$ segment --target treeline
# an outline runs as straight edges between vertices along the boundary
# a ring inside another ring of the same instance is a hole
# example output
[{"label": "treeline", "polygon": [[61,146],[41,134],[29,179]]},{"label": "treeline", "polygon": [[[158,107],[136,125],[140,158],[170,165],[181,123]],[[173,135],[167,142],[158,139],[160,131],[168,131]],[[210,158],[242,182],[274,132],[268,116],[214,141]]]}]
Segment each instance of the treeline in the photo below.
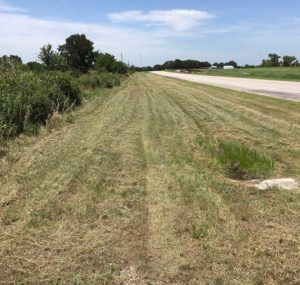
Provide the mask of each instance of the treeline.
[{"label": "treeline", "polygon": [[224,63],[223,62],[217,63],[212,64],[206,61],[190,60],[192,59],[185,60],[181,60],[177,59],[175,60],[166,61],[165,63],[161,64],[154,65],[153,67],[149,66],[140,68],[138,67],[134,67],[135,71],[151,71],[172,70],[183,70],[202,69],[209,68],[213,66],[217,67],[218,68],[223,68],[223,66],[227,65],[231,65],[236,68],[240,67],[239,66],[236,62],[232,60]]},{"label": "treeline", "polygon": [[261,65],[261,67],[281,67],[279,66],[286,67],[291,67],[300,66],[300,64],[298,60],[295,56],[291,56],[287,55],[283,56],[281,61],[281,56],[275,53],[271,53],[268,55],[268,59],[263,59]]},{"label": "treeline", "polygon": [[126,64],[115,59],[113,55],[95,50],[93,42],[87,39],[85,35],[74,34],[67,38],[64,43],[54,50],[51,44],[44,45],[40,50],[38,57],[39,61],[34,61],[24,64],[18,55],[5,55],[0,58],[0,139],[15,136],[23,132],[30,133],[36,132],[41,124],[45,124],[55,112],[61,113],[71,109],[81,103],[84,90],[88,88],[109,88],[120,85],[121,77],[128,72],[128,68]]},{"label": "treeline", "polygon": [[150,71],[173,70],[184,70],[203,69],[212,67],[221,69],[225,66],[232,66],[235,68],[244,68],[267,67],[293,67],[300,66],[298,59],[294,56],[289,56],[287,55],[283,56],[281,61],[281,56],[276,54],[272,53],[268,55],[269,59],[264,59],[260,65],[251,65],[247,64],[243,66],[239,65],[236,61],[232,60],[225,62],[216,62],[212,64],[206,61],[190,60],[192,59],[186,60],[181,60],[179,59],[167,61],[162,64],[157,64],[152,67],[151,66],[141,67],[134,67],[134,71]]},{"label": "treeline", "polygon": [[67,38],[64,44],[58,46],[58,47],[55,51],[51,44],[44,45],[40,50],[38,57],[39,61],[28,62],[27,64],[23,64],[21,58],[16,55],[4,56],[0,57],[0,68],[3,69],[17,68],[26,71],[26,70],[33,71],[71,71],[81,73],[87,73],[93,70],[99,72],[106,72],[124,74],[128,71],[128,66],[122,62],[115,59],[113,55],[106,53],[102,53],[99,51],[94,49],[94,43],[88,39],[87,39],[85,35],[74,34]]},{"label": "treeline", "polygon": [[212,65],[208,62],[202,62],[195,60],[181,60],[177,59],[173,61],[166,61],[164,64],[160,65],[156,65],[152,68],[155,70],[174,69],[195,69],[208,68]]}]

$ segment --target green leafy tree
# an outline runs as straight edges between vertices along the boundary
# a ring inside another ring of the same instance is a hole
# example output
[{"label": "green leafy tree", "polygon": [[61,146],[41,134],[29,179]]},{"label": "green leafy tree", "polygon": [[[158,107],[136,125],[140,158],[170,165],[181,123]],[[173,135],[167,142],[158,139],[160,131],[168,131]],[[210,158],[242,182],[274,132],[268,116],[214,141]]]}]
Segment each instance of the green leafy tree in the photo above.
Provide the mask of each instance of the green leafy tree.
[{"label": "green leafy tree", "polygon": [[95,63],[94,67],[97,71],[102,72],[104,72],[102,71],[114,73],[125,74],[127,71],[128,67],[123,62],[119,61],[117,61],[113,55],[106,53],[98,53],[95,59]]},{"label": "green leafy tree", "polygon": [[239,67],[238,66],[238,65],[235,61],[231,60],[231,61],[225,63],[225,65],[229,65],[234,67],[235,68]]},{"label": "green leafy tree", "polygon": [[38,56],[38,57],[46,68],[49,70],[63,70],[66,65],[65,63],[65,59],[57,52],[52,49],[52,45],[51,44],[47,44],[42,47]]},{"label": "green leafy tree", "polygon": [[114,56],[110,54],[106,53],[100,53],[96,56],[95,61],[95,69],[98,71],[103,72],[101,71],[113,72],[113,65],[116,60]]},{"label": "green leafy tree", "polygon": [[40,50],[40,52],[38,56],[39,59],[47,68],[52,69],[54,65],[54,58],[55,53],[52,48],[52,45],[50,44],[46,44],[48,45],[44,45]]},{"label": "green leafy tree", "polygon": [[21,57],[20,57],[16,55],[11,55],[9,56],[5,55],[1,57],[0,58],[0,66],[3,68],[11,68],[20,65],[22,65],[22,61]]},{"label": "green leafy tree", "polygon": [[272,64],[271,60],[265,59],[263,59],[262,62],[261,67],[271,67],[272,65]]},{"label": "green leafy tree", "polygon": [[281,57],[275,53],[271,53],[267,56],[269,57],[270,63],[272,67],[276,67],[280,65],[280,62],[279,61]]},{"label": "green leafy tree", "polygon": [[31,71],[40,72],[45,70],[45,66],[43,64],[36,62],[28,62],[26,65],[29,70]]},{"label": "green leafy tree", "polygon": [[58,47],[58,49],[61,55],[66,61],[67,66],[73,70],[77,70],[83,73],[85,73],[93,66],[95,53],[94,52],[93,42],[87,39],[84,34],[78,35],[80,34],[74,34],[67,38],[65,44]]},{"label": "green leafy tree", "polygon": [[298,64],[298,61],[296,57],[294,56],[283,56],[283,66],[285,67],[289,67],[294,66]]},{"label": "green leafy tree", "polygon": [[18,64],[22,64],[22,61],[21,57],[20,57],[17,55],[10,55],[8,58],[11,64],[18,65]]},{"label": "green leafy tree", "polygon": [[120,61],[115,61],[112,66],[112,72],[115,73],[122,74],[126,74],[128,69],[127,66],[127,65]]},{"label": "green leafy tree", "polygon": [[159,64],[157,64],[153,66],[153,69],[158,71],[163,70],[163,66]]}]

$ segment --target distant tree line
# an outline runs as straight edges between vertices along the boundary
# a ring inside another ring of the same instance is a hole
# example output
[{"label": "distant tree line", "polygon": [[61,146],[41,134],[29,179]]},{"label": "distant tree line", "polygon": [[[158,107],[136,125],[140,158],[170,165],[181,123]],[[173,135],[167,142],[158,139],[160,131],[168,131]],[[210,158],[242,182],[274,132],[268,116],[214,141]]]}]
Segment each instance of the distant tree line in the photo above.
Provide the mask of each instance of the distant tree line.
[{"label": "distant tree line", "polygon": [[261,67],[280,67],[278,66],[289,67],[300,66],[298,59],[294,56],[291,56],[287,55],[283,56],[281,61],[281,56],[275,53],[271,53],[268,55],[268,59],[263,59],[262,62]]},{"label": "distant tree line", "polygon": [[167,61],[163,64],[161,65],[156,65],[152,68],[155,70],[174,69],[196,69],[207,68],[211,67],[211,64],[209,62],[205,61],[206,62],[202,62],[195,60],[190,60],[192,59],[186,60],[181,60],[177,59],[173,61]]},{"label": "distant tree line", "polygon": [[300,66],[298,59],[294,56],[290,56],[286,55],[282,57],[282,61],[280,56],[274,53],[270,53],[268,56],[269,58],[262,61],[261,65],[251,65],[247,64],[243,66],[238,65],[236,61],[232,60],[225,62],[216,62],[212,64],[206,61],[188,60],[181,60],[177,59],[175,60],[167,61],[163,64],[158,64],[151,67],[150,66],[139,68],[135,68],[135,70],[140,71],[153,71],[166,70],[187,69],[185,70],[208,68],[214,67],[222,69],[225,66],[232,66],[235,68],[244,68],[267,67],[291,67]]},{"label": "distant tree line", "polygon": [[57,50],[54,50],[52,44],[47,44],[41,47],[38,57],[39,61],[35,61],[29,62],[25,65],[22,64],[22,59],[16,55],[4,56],[0,57],[0,67],[3,68],[17,67],[24,68],[35,71],[75,71],[81,73],[86,73],[90,70],[95,70],[101,72],[105,72],[123,74],[127,73],[128,69],[128,66],[122,62],[117,60],[113,55],[106,53],[102,53],[94,49],[94,43],[86,38],[85,34],[74,34],[67,38],[64,44],[58,46]]},{"label": "distant tree line", "polygon": [[211,65],[214,66],[218,68],[223,68],[225,66],[234,66],[232,67],[237,68],[239,67],[237,63],[235,61],[231,60],[232,61],[224,62],[226,63],[222,62],[218,63],[216,62]]},{"label": "distant tree line", "polygon": [[[117,60],[114,56],[108,53],[103,53],[94,49],[94,43],[88,39],[84,34],[74,34],[67,38],[64,44],[58,46],[57,50],[54,50],[51,44],[47,44],[42,47],[38,56],[39,61],[28,62],[26,66],[29,70],[40,71],[46,70],[53,71],[65,71],[70,70],[82,73],[86,73],[90,70],[95,70],[99,72],[104,72],[122,74],[132,71],[175,70],[186,70],[208,68],[213,66],[219,68],[229,65],[235,68],[240,68],[237,62],[233,60],[226,62],[216,62],[212,64],[206,61],[201,61],[189,59],[185,60],[176,59],[167,61],[162,64],[157,64],[152,67],[150,66],[141,67],[129,66],[122,62]],[[294,56],[286,55],[282,57],[275,53],[270,53],[267,59],[263,59],[260,67],[289,67],[300,66],[298,59]],[[22,60],[18,55],[5,55],[0,58],[0,68],[8,68],[19,66],[25,67]],[[245,64],[244,68],[253,68],[258,66]]]},{"label": "distant tree line", "polygon": [[223,68],[223,66],[227,65],[231,65],[237,68],[239,67],[237,63],[236,62],[232,60],[224,63],[223,62],[219,63],[216,63],[212,64],[206,61],[190,60],[192,59],[185,60],[181,60],[178,59],[174,60],[169,60],[162,64],[157,64],[152,67],[151,66],[141,67],[132,67],[137,71],[150,71],[171,70],[184,70],[201,69],[210,68],[211,66],[215,66],[218,68]]}]

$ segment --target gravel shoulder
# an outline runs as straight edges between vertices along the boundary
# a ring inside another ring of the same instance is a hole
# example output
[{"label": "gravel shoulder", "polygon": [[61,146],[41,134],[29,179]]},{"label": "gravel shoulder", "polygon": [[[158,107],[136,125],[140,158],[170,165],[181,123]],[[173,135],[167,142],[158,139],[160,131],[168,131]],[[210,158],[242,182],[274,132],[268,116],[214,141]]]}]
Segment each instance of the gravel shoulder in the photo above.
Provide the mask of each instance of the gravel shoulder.
[{"label": "gravel shoulder", "polygon": [[157,75],[179,79],[199,83],[211,85],[240,91],[249,92],[261,95],[284,99],[299,102],[300,100],[300,82],[279,81],[273,80],[252,79],[227,77],[198,75],[177,73],[161,71],[156,71],[152,73]]}]

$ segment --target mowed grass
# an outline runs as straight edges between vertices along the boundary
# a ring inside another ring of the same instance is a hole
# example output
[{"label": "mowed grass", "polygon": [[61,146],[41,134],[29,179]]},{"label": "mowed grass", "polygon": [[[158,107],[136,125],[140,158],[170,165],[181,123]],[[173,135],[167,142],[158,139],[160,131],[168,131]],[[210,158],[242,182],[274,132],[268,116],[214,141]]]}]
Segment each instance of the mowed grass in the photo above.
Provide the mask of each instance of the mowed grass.
[{"label": "mowed grass", "polygon": [[292,67],[288,68],[284,67],[272,67],[268,68],[241,68],[232,70],[214,69],[206,69],[194,70],[193,73],[204,75],[221,76],[237,77],[246,78],[268,79],[273,80],[300,81],[300,67]]},{"label": "mowed grass", "polygon": [[[297,284],[300,278],[299,247],[300,243],[299,228],[300,197],[299,190],[289,191],[274,189],[263,191],[252,188],[242,179],[257,177],[292,177],[300,181],[300,104],[286,101],[161,77],[150,74],[139,73],[132,76],[119,87],[110,91],[93,90],[81,109],[73,113],[72,120],[65,120],[56,127],[42,129],[38,137],[21,137],[2,146],[0,165],[0,211],[1,221],[0,244],[0,281],[4,284],[177,284]],[[242,177],[232,177],[231,169],[242,173]]]}]

